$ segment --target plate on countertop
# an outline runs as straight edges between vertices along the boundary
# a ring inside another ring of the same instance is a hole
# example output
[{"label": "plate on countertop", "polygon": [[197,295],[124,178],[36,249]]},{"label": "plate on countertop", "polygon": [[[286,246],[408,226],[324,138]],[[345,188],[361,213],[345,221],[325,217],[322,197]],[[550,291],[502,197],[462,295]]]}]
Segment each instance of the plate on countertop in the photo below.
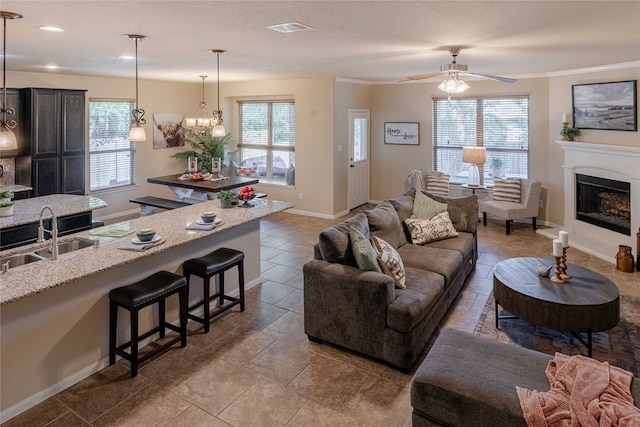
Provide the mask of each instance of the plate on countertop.
[{"label": "plate on countertop", "polygon": [[161,239],[161,236],[158,235],[154,236],[154,238],[149,241],[140,241],[137,236],[131,239],[131,242],[135,244],[151,244],[157,242]]},{"label": "plate on countertop", "polygon": [[[216,218],[213,223],[216,225],[220,225],[222,222],[223,221],[219,218]],[[197,220],[196,223],[202,225],[208,225],[212,223],[206,223],[200,219],[201,220]]]}]

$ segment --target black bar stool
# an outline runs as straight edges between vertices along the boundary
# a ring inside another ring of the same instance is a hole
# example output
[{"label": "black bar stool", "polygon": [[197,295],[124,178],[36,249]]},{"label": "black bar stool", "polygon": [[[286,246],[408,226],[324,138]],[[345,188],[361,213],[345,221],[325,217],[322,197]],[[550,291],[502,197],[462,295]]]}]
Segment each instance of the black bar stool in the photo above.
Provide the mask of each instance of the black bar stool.
[{"label": "black bar stool", "polygon": [[[116,354],[131,362],[131,376],[136,377],[139,364],[161,352],[180,340],[182,348],[186,346],[187,331],[186,331],[188,307],[188,287],[186,279],[179,275],[166,271],[161,271],[133,284],[113,289],[109,292],[110,304],[110,332],[109,361],[110,365],[114,365]],[[165,327],[179,333],[179,335],[142,357],[138,357],[138,345],[139,341],[159,331],[161,338],[165,336]],[[159,306],[159,325],[142,335],[138,335],[138,315],[140,310],[157,302]],[[130,311],[131,340],[117,347],[116,339],[118,306]],[[166,298],[177,293],[179,297],[179,327],[165,321],[165,306]],[[129,354],[123,350],[131,346]]]},{"label": "black bar stool", "polygon": [[[240,251],[228,248],[220,248],[209,254],[199,258],[189,259],[183,263],[183,271],[188,285],[191,274],[195,275],[203,279],[203,299],[188,308],[189,312],[200,306],[204,306],[203,318],[189,313],[188,318],[203,324],[205,333],[208,333],[211,320],[216,316],[226,311],[235,305],[240,304],[240,310],[244,311],[245,307],[244,292],[244,253]],[[239,298],[228,296],[224,294],[224,272],[229,269],[238,266],[239,282]],[[220,275],[219,286],[219,291],[210,297],[210,278],[219,274]],[[210,301],[219,298],[219,307],[212,311],[210,309]],[[224,300],[231,301],[231,304],[224,305]]]}]

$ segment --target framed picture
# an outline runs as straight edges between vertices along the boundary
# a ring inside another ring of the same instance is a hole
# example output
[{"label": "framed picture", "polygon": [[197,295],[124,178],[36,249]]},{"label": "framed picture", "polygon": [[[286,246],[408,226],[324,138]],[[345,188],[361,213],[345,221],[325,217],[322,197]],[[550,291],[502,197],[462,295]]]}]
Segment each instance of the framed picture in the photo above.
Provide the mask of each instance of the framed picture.
[{"label": "framed picture", "polygon": [[637,80],[629,81],[572,85],[573,113],[573,127],[584,129],[615,130],[620,131],[637,131]]},{"label": "framed picture", "polygon": [[153,118],[154,123],[153,134],[153,148],[157,149],[173,147],[184,146],[185,142],[184,128],[182,126],[182,122],[184,117],[184,113],[154,113]]},{"label": "framed picture", "polygon": [[384,137],[384,144],[409,145],[419,145],[419,123],[415,122],[385,122]]}]

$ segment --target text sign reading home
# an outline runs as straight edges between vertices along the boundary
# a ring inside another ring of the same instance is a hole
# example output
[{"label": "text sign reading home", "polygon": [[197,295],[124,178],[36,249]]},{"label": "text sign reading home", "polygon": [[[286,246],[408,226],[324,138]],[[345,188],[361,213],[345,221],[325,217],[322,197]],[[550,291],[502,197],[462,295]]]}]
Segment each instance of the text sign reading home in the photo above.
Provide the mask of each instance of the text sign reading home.
[{"label": "text sign reading home", "polygon": [[385,138],[384,143],[387,144],[410,145],[419,145],[419,123],[407,122],[385,122]]}]

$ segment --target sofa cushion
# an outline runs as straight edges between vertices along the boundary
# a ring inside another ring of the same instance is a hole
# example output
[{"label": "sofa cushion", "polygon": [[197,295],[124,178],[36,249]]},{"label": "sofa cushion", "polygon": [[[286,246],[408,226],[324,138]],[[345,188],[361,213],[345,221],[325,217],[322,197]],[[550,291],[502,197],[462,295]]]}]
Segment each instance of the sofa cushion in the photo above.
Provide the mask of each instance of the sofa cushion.
[{"label": "sofa cushion", "polygon": [[319,240],[319,249],[323,259],[329,262],[339,263],[357,267],[357,264],[352,252],[349,236],[350,227],[352,226],[362,233],[368,239],[370,238],[369,227],[367,218],[364,213],[359,213],[354,216],[334,226],[326,228],[320,233]]},{"label": "sofa cushion", "polygon": [[520,203],[521,195],[521,183],[520,178],[506,178],[494,177],[494,186],[492,199],[498,201],[505,201],[509,202]]},{"label": "sofa cushion", "polygon": [[452,197],[441,196],[433,194],[426,194],[430,197],[439,202],[447,204],[447,210],[453,225],[458,232],[463,231],[469,232],[475,234],[477,230],[478,218],[478,200],[476,195],[472,195],[465,197],[456,198]]},{"label": "sofa cushion", "polygon": [[362,233],[352,226],[349,234],[352,251],[358,266],[361,270],[381,272],[377,259],[377,253],[370,242]]},{"label": "sofa cushion", "polygon": [[389,243],[395,249],[407,243],[404,231],[395,209],[389,201],[383,201],[374,208],[363,212],[367,217],[371,236],[379,237]]},{"label": "sofa cushion", "polygon": [[464,260],[468,260],[472,259],[473,255],[474,245],[474,237],[471,233],[463,232],[459,232],[457,238],[453,239],[449,239],[436,241],[428,243],[427,246],[435,248],[454,250],[462,254]]},{"label": "sofa cushion", "polygon": [[447,285],[459,274],[463,264],[463,258],[461,253],[457,251],[432,247],[429,244],[424,246],[414,245],[405,245],[399,248],[398,251],[402,259],[403,264],[407,267],[416,268],[437,273],[443,276]]},{"label": "sofa cushion", "polygon": [[414,199],[414,203],[411,218],[425,219],[429,219],[433,218],[437,214],[443,212],[447,210],[447,206],[445,203],[441,203],[433,199],[421,192],[417,192]]},{"label": "sofa cushion", "polygon": [[447,211],[445,211],[435,215],[432,219],[413,219],[411,218],[404,220],[409,230],[413,244],[417,244],[419,245],[440,240],[454,238],[458,236],[458,234],[452,224]]},{"label": "sofa cushion", "polygon": [[425,316],[430,312],[433,306],[438,300],[444,289],[444,278],[438,274],[420,269],[412,268],[406,268],[406,289],[396,289],[396,300],[388,306],[387,313],[387,322],[388,326],[400,332],[408,332]]},{"label": "sofa cushion", "polygon": [[378,237],[374,236],[372,239],[373,246],[378,254],[378,262],[383,273],[388,275],[393,278],[397,288],[404,289],[406,281],[404,264],[399,254],[389,243]]}]

